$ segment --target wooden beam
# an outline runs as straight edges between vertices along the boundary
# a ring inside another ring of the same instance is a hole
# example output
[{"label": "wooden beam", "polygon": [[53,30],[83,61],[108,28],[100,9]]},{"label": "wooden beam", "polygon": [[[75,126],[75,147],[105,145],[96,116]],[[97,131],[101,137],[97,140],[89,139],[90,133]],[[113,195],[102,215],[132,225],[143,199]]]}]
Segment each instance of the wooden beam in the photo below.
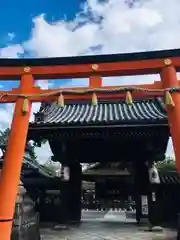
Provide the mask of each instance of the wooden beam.
[{"label": "wooden beam", "polygon": [[[30,70],[33,75],[35,79],[59,79],[80,78],[87,78],[93,75],[93,74],[97,75],[97,74],[103,77],[118,76],[138,75],[151,74],[158,74],[162,69],[165,65],[165,59],[161,58],[159,59],[141,60],[127,61],[111,62],[91,64],[90,63],[86,64],[61,65],[41,66],[27,66]],[[16,66],[12,67],[8,66],[0,66],[0,80],[19,80],[21,75],[23,74],[26,67],[23,65],[21,66]],[[167,60],[170,60],[172,64],[176,69],[176,70],[180,70],[180,57],[172,57]]]},{"label": "wooden beam", "polygon": [[[33,87],[31,91],[23,95],[27,96],[31,96],[28,98],[33,102],[41,102],[45,101],[50,102],[57,101],[58,93],[65,91],[66,91],[70,90],[69,88],[67,88],[61,89],[63,88],[55,89],[41,89],[38,87]],[[18,97],[18,94],[21,94],[21,91],[18,89],[12,89],[12,91],[0,91],[0,103],[11,103],[16,101]],[[73,101],[80,100],[84,101],[90,100],[91,102],[92,94],[93,93],[65,93],[64,96],[64,100],[67,101]],[[124,99],[125,97],[125,93],[119,92],[114,92],[110,91],[112,92],[98,92],[97,94],[97,98],[101,100],[120,99]],[[134,91],[131,96],[135,99],[142,98],[161,97],[163,96],[163,92],[158,92],[154,91],[150,92],[142,91]],[[163,88],[162,87],[161,81],[157,81],[151,84],[133,85],[131,86],[133,87],[137,87],[141,88],[154,90]],[[119,86],[104,86],[106,87],[101,87],[102,90],[115,89],[121,87]],[[72,88],[71,90],[75,90],[73,91],[82,90],[87,91],[90,87],[85,87],[87,88]],[[123,85],[125,86],[120,86],[126,88],[129,86],[127,85]]]}]

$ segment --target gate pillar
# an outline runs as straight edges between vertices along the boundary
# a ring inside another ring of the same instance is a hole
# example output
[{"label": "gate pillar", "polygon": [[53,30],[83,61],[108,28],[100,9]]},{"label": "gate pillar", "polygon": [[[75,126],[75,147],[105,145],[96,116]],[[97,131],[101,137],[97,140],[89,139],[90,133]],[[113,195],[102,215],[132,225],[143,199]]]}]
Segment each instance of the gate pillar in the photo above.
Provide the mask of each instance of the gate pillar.
[{"label": "gate pillar", "polygon": [[70,193],[69,191],[70,196],[69,201],[69,208],[71,209],[70,214],[70,222],[73,223],[77,224],[80,223],[81,219],[81,201],[82,183],[82,170],[80,162],[70,163],[70,178],[69,187]]},{"label": "gate pillar", "polygon": [[[31,103],[29,103],[29,111],[25,114],[23,114],[23,108],[24,98],[19,96],[16,102],[11,128],[10,135],[8,139],[8,144],[7,149],[5,155],[2,172],[0,178],[0,240],[10,240],[15,204],[20,176],[26,142],[27,135],[29,122]],[[26,73],[22,77],[20,83],[20,87],[19,89],[22,94],[26,94],[32,89],[34,82],[33,78],[30,74]]]},{"label": "gate pillar", "polygon": [[[180,172],[180,92],[172,92],[172,98],[174,102],[175,106],[168,106],[167,104],[168,121],[171,135],[173,144],[174,152],[175,152],[176,164],[178,172]],[[164,88],[174,88],[179,87],[176,70],[173,66],[169,65],[171,66],[167,66],[162,70],[161,75],[161,79],[163,87]]]}]

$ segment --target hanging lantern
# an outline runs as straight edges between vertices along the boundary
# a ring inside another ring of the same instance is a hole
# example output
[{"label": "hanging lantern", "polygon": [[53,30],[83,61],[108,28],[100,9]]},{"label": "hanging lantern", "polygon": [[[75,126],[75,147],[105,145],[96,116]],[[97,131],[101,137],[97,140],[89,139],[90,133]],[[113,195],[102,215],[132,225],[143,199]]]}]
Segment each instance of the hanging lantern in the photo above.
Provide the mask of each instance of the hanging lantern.
[{"label": "hanging lantern", "polygon": [[62,91],[58,97],[57,102],[57,103],[59,106],[63,108],[64,106],[64,97],[62,93]]},{"label": "hanging lantern", "polygon": [[62,180],[65,181],[69,181],[70,177],[70,171],[69,167],[65,166],[63,167],[62,165],[61,172]]},{"label": "hanging lantern", "polygon": [[156,193],[154,192],[152,192],[152,201],[155,202],[156,200]]},{"label": "hanging lantern", "polygon": [[93,93],[92,96],[92,105],[95,106],[98,104],[98,101],[96,93]]},{"label": "hanging lantern", "polygon": [[130,91],[127,91],[126,94],[126,102],[128,105],[132,105],[133,103],[132,95]]},{"label": "hanging lantern", "polygon": [[28,113],[29,111],[29,100],[26,98],[25,97],[22,108],[22,112],[24,115]]},{"label": "hanging lantern", "polygon": [[160,179],[158,171],[156,167],[155,166],[154,164],[153,166],[149,168],[149,179],[151,184],[160,184]]},{"label": "hanging lantern", "polygon": [[171,93],[169,91],[165,91],[165,104],[170,106],[174,107],[175,105],[174,101],[173,101]]}]

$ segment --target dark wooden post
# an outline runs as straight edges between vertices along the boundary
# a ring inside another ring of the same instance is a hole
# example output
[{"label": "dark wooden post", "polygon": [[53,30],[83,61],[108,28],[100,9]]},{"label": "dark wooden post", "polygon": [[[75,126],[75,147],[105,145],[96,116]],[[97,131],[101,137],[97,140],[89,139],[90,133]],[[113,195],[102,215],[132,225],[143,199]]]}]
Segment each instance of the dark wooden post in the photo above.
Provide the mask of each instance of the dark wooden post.
[{"label": "dark wooden post", "polygon": [[70,172],[69,189],[69,200],[70,218],[70,222],[73,223],[79,223],[81,220],[81,202],[82,184],[82,170],[81,165],[79,162],[69,163]]},{"label": "dark wooden post", "polygon": [[[70,192],[69,185],[69,179],[68,181],[64,179],[64,177],[65,176],[61,176],[62,181],[61,188],[61,216],[59,218],[60,223],[67,225],[69,222],[69,211],[70,213],[69,206],[69,196]],[[67,143],[63,142],[61,144],[61,149],[59,153],[62,166],[61,167],[61,173],[62,175],[64,174],[63,170],[68,167],[69,167],[67,155],[66,157],[66,144]]]},{"label": "dark wooden post", "polygon": [[134,185],[135,185],[134,187],[135,191],[134,189],[136,208],[136,219],[137,223],[140,223],[142,215],[142,210],[141,193],[141,172],[140,174],[141,170],[141,166],[140,162],[136,161],[134,164]]},{"label": "dark wooden post", "polygon": [[[149,166],[149,178],[150,184],[148,196],[148,200],[149,216],[149,221],[154,230],[155,225],[157,230],[157,225],[159,227],[161,219],[161,213],[160,209],[161,207],[159,203],[160,195],[160,187],[159,189],[160,180],[157,169],[156,168],[154,164],[155,163],[150,163]],[[159,231],[160,229],[160,228],[158,229]]]},{"label": "dark wooden post", "polygon": [[136,220],[138,224],[140,223],[142,215],[142,204],[140,192],[139,195],[137,192],[135,196],[136,211]]},{"label": "dark wooden post", "polygon": [[151,228],[154,224],[154,221],[153,208],[152,193],[153,192],[149,191],[147,196],[148,202],[148,219],[149,223],[150,227],[149,225],[150,229],[148,230],[151,230]]},{"label": "dark wooden post", "polygon": [[156,201],[155,205],[156,205],[155,209],[156,217],[156,225],[160,226],[160,225],[162,221],[162,205],[161,207],[162,201],[162,193],[160,185],[157,185],[155,191],[156,189],[155,194],[156,192],[156,197],[155,201]]},{"label": "dark wooden post", "polygon": [[152,193],[150,185],[149,178],[148,167],[144,159],[138,159],[134,164],[134,178],[135,182],[136,198],[136,215],[137,223],[139,223],[143,214],[142,211],[142,201],[141,197],[142,195],[146,195],[148,198],[148,219],[151,224],[152,220],[152,206],[151,201],[152,197]]}]

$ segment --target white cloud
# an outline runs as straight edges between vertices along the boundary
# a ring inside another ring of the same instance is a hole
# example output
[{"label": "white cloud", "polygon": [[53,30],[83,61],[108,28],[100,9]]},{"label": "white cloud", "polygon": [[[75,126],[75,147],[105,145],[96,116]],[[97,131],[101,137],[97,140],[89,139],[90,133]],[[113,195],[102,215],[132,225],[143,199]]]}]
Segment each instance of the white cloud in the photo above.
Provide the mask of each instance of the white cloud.
[{"label": "white cloud", "polygon": [[0,57],[3,58],[15,58],[19,57],[19,55],[24,53],[24,48],[19,44],[15,44],[17,45],[10,45],[6,47],[0,49]]},{"label": "white cloud", "polygon": [[[133,8],[130,8],[124,3],[128,1],[116,0],[110,0],[103,3],[93,0],[89,0],[87,3],[83,19],[81,14],[74,19],[74,23],[65,21],[61,21],[50,23],[46,22],[44,14],[34,19],[34,26],[31,37],[24,45],[26,49],[32,51],[39,57],[62,56],[69,56],[82,54],[85,52],[92,53],[94,52],[88,50],[93,46],[101,45],[103,46],[100,53],[108,53],[127,52],[171,48],[179,47],[179,40],[180,32],[178,31],[180,18],[179,14],[180,4],[179,0],[165,1],[161,0],[137,1]],[[82,25],[82,19],[85,22]]]},{"label": "white cloud", "polygon": [[[20,45],[12,45],[0,50],[0,55],[4,57],[16,57],[24,52],[24,48],[31,56],[40,57],[74,56],[84,54],[118,53],[156,50],[174,48],[180,47],[180,0],[174,0],[169,1],[159,0],[139,0],[135,1],[131,0],[110,0],[104,1],[92,0],[88,0],[82,9],[81,13],[77,13],[77,16],[71,21],[61,20],[54,22],[47,22],[44,14],[33,19],[33,26],[30,39]],[[134,77],[118,78],[118,84],[150,82],[157,80],[160,76],[142,76],[140,77]],[[109,78],[104,81],[105,85],[110,84],[114,85],[117,84],[117,78]],[[70,84],[77,85],[74,79]],[[49,83],[43,82],[47,87]]]},{"label": "white cloud", "polygon": [[14,104],[1,104],[0,107],[1,107],[0,110],[0,130],[5,130],[8,126],[9,128],[11,123],[13,111],[14,107]]},{"label": "white cloud", "polygon": [[52,156],[52,153],[48,142],[44,144],[39,148],[37,146],[36,151],[36,153],[38,157],[38,158],[42,164],[46,163],[50,156]]},{"label": "white cloud", "polygon": [[13,32],[9,32],[8,35],[8,40],[11,41],[15,38],[15,33]]},{"label": "white cloud", "polygon": [[170,137],[169,141],[166,154],[168,156],[174,156],[174,151],[173,147],[172,140]]}]

